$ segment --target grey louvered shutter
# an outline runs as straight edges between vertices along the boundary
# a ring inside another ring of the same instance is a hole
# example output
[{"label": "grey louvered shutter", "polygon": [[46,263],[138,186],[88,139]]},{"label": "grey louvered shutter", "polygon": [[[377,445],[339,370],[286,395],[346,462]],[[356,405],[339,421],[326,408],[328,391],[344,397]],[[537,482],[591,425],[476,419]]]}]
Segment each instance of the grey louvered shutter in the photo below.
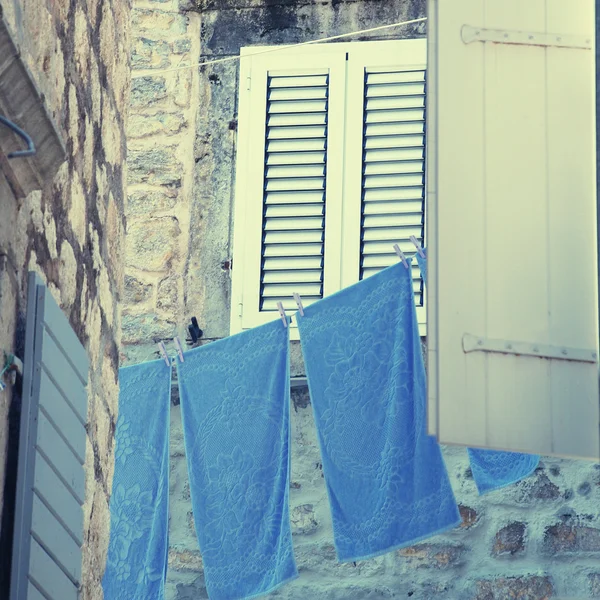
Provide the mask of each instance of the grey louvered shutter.
[{"label": "grey louvered shutter", "polygon": [[265,149],[263,227],[260,302],[260,311],[277,311],[277,302],[281,301],[286,309],[294,307],[293,292],[300,293],[306,305],[321,298],[323,294],[327,142],[329,73],[325,71],[303,75],[269,75],[267,82],[267,115]]},{"label": "grey louvered shutter", "polygon": [[74,600],[78,598],[81,575],[83,532],[83,505],[85,497],[85,475],[84,471],[86,440],[88,359],[86,353],[59,307],[37,275],[30,272],[29,279],[22,407],[19,445],[16,508],[12,562],[10,600]]}]

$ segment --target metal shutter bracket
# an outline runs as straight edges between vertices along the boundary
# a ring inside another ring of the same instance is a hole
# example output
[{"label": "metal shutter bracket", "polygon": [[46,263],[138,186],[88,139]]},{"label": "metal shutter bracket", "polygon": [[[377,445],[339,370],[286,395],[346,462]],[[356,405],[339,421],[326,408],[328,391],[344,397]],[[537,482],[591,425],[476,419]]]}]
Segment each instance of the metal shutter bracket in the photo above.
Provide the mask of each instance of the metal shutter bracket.
[{"label": "metal shutter bracket", "polygon": [[466,44],[479,41],[482,42],[491,42],[503,44],[526,45],[533,46],[574,48],[592,50],[592,41],[590,37],[578,35],[568,35],[549,33],[533,32],[513,31],[501,29],[490,29],[470,26],[465,24],[461,29],[461,39]]},{"label": "metal shutter bracket", "polygon": [[492,353],[533,356],[541,358],[547,358],[571,361],[593,363],[597,363],[597,352],[593,350],[543,344],[537,344],[528,342],[491,339],[476,336],[469,334],[463,334],[463,349],[465,353],[480,351]]}]

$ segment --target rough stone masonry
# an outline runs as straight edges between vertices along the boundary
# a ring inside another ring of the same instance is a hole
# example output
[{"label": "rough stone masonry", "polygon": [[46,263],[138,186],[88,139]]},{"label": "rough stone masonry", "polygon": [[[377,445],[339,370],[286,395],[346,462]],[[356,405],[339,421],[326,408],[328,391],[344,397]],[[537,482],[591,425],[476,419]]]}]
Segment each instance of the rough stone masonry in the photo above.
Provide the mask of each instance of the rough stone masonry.
[{"label": "rough stone masonry", "polygon": [[[1,350],[22,349],[27,270],[38,271],[86,348],[90,357],[89,402],[87,431],[82,600],[99,600],[102,596],[101,581],[106,560],[109,531],[109,499],[112,483],[114,434],[118,401],[118,373],[120,337],[120,298],[122,293],[126,147],[125,120],[129,101],[130,3],[117,0],[71,2],[67,0],[10,0],[2,3],[1,10],[15,43],[65,147],[67,158],[52,181],[20,201],[3,195],[0,204],[0,256]],[[0,596],[8,587],[6,568],[10,547],[6,534],[12,519],[19,405],[15,394],[10,407],[0,396],[0,491],[9,480],[3,508],[2,539],[0,578]],[[7,449],[11,458],[4,470]],[[36,124],[22,123],[25,130]]]},{"label": "rough stone masonry", "polygon": [[[134,0],[132,58],[134,77],[129,122],[129,194],[125,300],[122,357],[130,363],[156,357],[154,341],[184,335],[189,316],[197,316],[208,340],[229,335],[229,266],[236,138],[238,69],[235,61],[205,68],[152,74],[160,69],[238,54],[240,46],[294,43],[425,15],[424,0],[256,0]],[[381,600],[391,598],[470,600],[572,598],[600,598],[600,465],[584,462],[544,458],[534,476],[505,490],[478,497],[464,448],[443,448],[463,520],[460,528],[411,547],[356,564],[336,563],[328,505],[309,396],[305,388],[293,392],[292,435],[291,517],[300,579],[268,596],[290,600]],[[201,558],[194,530],[178,405],[172,407],[170,548],[167,599],[176,600],[206,599]],[[426,29],[421,24],[385,34],[389,36],[423,37]],[[304,374],[298,346],[293,344],[292,376]]]}]

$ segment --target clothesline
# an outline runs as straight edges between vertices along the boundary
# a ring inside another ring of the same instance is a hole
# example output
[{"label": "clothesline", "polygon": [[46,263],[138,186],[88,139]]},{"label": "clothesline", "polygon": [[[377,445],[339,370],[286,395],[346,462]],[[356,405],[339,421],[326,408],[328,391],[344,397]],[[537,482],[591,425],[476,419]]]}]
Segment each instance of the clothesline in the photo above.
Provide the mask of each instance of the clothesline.
[{"label": "clothesline", "polygon": [[[264,50],[258,51],[251,56],[253,56],[290,49],[318,43],[323,43],[357,35],[364,34],[426,21],[428,17],[424,17],[365,29],[353,31],[348,33],[331,36],[294,44],[284,45],[278,46]],[[133,79],[166,73],[195,68],[203,66],[239,60],[243,57],[236,55],[223,58],[199,62],[191,65],[184,65],[167,69],[153,70],[149,73],[131,76]]]}]

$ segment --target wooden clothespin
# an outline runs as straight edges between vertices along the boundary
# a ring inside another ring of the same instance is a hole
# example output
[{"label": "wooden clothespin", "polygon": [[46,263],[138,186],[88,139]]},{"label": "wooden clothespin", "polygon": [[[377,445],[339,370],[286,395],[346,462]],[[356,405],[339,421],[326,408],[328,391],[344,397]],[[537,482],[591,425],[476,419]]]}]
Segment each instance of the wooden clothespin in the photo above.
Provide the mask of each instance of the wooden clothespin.
[{"label": "wooden clothespin", "polygon": [[169,360],[164,342],[159,342],[158,345],[160,354],[167,366],[171,367],[171,364]]},{"label": "wooden clothespin", "polygon": [[424,259],[426,258],[426,256],[421,245],[417,239],[414,235],[411,235],[410,238],[411,241],[415,246],[420,257]]},{"label": "wooden clothespin", "polygon": [[288,327],[288,323],[286,315],[281,302],[277,303],[278,310],[285,327],[287,328]]},{"label": "wooden clothespin", "polygon": [[174,337],[174,341],[179,359],[182,364],[184,361],[183,352],[181,343],[178,337]]},{"label": "wooden clothespin", "polygon": [[293,293],[293,296],[295,301],[297,305],[301,316],[304,317],[304,310],[301,298],[299,294],[297,293]]},{"label": "wooden clothespin", "polygon": [[398,244],[394,244],[393,248],[407,270],[409,267],[408,262],[404,254],[400,249],[399,245]]}]

